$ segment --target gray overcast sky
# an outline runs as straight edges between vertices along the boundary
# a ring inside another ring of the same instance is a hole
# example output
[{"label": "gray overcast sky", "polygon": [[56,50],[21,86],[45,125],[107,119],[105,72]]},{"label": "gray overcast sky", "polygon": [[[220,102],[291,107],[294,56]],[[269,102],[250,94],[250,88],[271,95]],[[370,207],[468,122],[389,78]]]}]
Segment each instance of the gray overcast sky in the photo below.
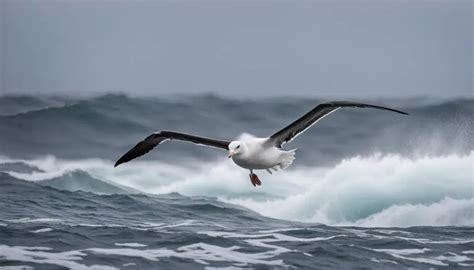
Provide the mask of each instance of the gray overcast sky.
[{"label": "gray overcast sky", "polygon": [[154,94],[215,92],[222,95],[235,94],[285,95],[292,94],[323,96],[333,95],[390,96],[422,95],[441,96],[472,96],[473,58],[472,1],[447,0],[433,1],[384,0],[376,1],[176,1],[50,1],[0,0],[0,52],[1,62],[0,93],[108,92],[117,91],[140,94]]}]

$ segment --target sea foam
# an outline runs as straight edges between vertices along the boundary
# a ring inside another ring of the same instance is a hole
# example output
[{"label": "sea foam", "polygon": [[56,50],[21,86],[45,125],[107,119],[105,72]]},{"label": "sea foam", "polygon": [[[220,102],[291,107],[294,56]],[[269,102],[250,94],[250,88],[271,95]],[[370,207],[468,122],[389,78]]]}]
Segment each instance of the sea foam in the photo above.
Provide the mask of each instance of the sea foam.
[{"label": "sea foam", "polygon": [[148,161],[136,161],[114,169],[111,161],[99,159],[73,160],[61,160],[50,156],[42,159],[28,160],[14,160],[3,157],[2,162],[24,162],[41,170],[30,173],[9,172],[14,177],[35,181],[57,177],[73,170],[82,170],[98,178],[148,193],[159,194],[174,192],[190,196],[207,196],[216,197],[223,201],[244,206],[266,216],[288,220],[323,223],[333,225],[351,225],[373,227],[401,227],[422,225],[445,226],[469,226],[474,224],[473,166],[474,150],[466,155],[452,155],[433,157],[408,158],[398,155],[375,155],[368,157],[354,157],[343,160],[333,167],[314,167],[294,166],[284,171],[271,175],[262,171],[258,173],[263,183],[262,187],[254,188],[248,179],[248,173],[224,158],[218,161],[202,163],[194,160],[182,165]]}]

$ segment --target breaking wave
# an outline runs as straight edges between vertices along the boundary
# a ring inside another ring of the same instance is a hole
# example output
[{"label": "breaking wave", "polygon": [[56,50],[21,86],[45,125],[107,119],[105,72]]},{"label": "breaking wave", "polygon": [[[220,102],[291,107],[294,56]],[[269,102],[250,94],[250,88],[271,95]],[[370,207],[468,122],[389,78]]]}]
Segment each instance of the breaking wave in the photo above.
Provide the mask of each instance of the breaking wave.
[{"label": "breaking wave", "polygon": [[[55,179],[55,185],[69,190],[68,185],[72,182],[76,190],[91,191],[92,181],[104,181],[124,190],[132,190],[155,194],[165,194],[175,192],[189,196],[203,196],[216,197],[222,201],[244,206],[265,216],[294,221],[313,222],[334,225],[376,227],[400,227],[430,225],[435,226],[474,226],[473,166],[474,150],[466,155],[453,155],[412,159],[396,155],[374,155],[370,157],[355,157],[343,160],[334,167],[323,167],[319,168],[296,166],[270,176],[262,170],[259,174],[263,184],[259,189],[251,186],[246,171],[237,167],[227,160],[208,162],[191,161],[183,166],[149,161],[138,161],[114,169],[111,161],[98,159],[72,160],[57,159],[51,156],[40,159],[30,160],[0,159],[1,164],[23,163],[38,169],[32,172],[17,172],[5,170],[12,176],[25,180],[36,181]],[[77,186],[82,182],[70,180],[75,177],[85,179],[83,188]]]},{"label": "breaking wave", "polygon": [[286,170],[270,175],[263,171],[256,172],[264,184],[256,189],[250,183],[247,171],[235,166],[222,152],[189,144],[169,143],[132,162],[113,168],[114,160],[154,130],[167,129],[226,139],[234,138],[244,131],[257,136],[268,136],[322,101],[314,99],[282,98],[259,100],[237,100],[205,95],[174,98],[142,98],[123,95],[107,95],[82,99],[58,97],[0,97],[0,265],[13,269],[52,268],[97,269],[214,268],[333,268],[409,268],[424,269],[428,267],[449,269],[474,266],[474,216],[474,165],[474,99],[435,101],[422,99],[372,101],[411,113],[409,117],[370,110],[342,110],[321,122],[291,144],[291,148],[298,148],[295,162]]},{"label": "breaking wave", "polygon": [[263,202],[256,202],[250,199],[237,199],[231,201],[248,207],[262,214],[273,217],[303,221],[318,222],[335,225],[382,226],[399,226],[403,227],[425,225],[441,226],[458,225],[474,225],[473,175],[472,173],[473,151],[469,155],[463,156],[452,155],[444,157],[421,158],[415,160],[403,158],[399,156],[391,156],[364,158],[357,157],[343,161],[335,167],[323,171],[316,169],[303,168],[293,172],[288,172],[291,176],[287,184],[298,183],[302,192],[291,194],[281,199],[270,200]]}]

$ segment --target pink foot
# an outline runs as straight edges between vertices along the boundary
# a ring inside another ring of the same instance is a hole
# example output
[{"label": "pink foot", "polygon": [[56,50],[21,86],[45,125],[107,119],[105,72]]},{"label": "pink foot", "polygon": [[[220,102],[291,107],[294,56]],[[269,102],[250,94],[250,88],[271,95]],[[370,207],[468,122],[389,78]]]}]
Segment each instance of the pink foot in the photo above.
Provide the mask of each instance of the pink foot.
[{"label": "pink foot", "polygon": [[249,174],[251,182],[254,187],[262,185],[261,184],[261,182],[257,175],[252,173],[253,174]]}]

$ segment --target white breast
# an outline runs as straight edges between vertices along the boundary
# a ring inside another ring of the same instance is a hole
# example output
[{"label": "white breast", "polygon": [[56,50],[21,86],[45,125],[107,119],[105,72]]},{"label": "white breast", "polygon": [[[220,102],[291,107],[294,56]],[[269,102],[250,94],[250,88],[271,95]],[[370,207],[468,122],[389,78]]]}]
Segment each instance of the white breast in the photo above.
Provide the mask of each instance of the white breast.
[{"label": "white breast", "polygon": [[267,147],[269,146],[265,145],[266,138],[254,138],[244,142],[247,148],[245,153],[241,155],[236,155],[232,157],[233,161],[239,166],[248,169],[264,169],[271,168],[275,166],[280,164],[280,159],[281,155],[285,152],[273,146]]}]

